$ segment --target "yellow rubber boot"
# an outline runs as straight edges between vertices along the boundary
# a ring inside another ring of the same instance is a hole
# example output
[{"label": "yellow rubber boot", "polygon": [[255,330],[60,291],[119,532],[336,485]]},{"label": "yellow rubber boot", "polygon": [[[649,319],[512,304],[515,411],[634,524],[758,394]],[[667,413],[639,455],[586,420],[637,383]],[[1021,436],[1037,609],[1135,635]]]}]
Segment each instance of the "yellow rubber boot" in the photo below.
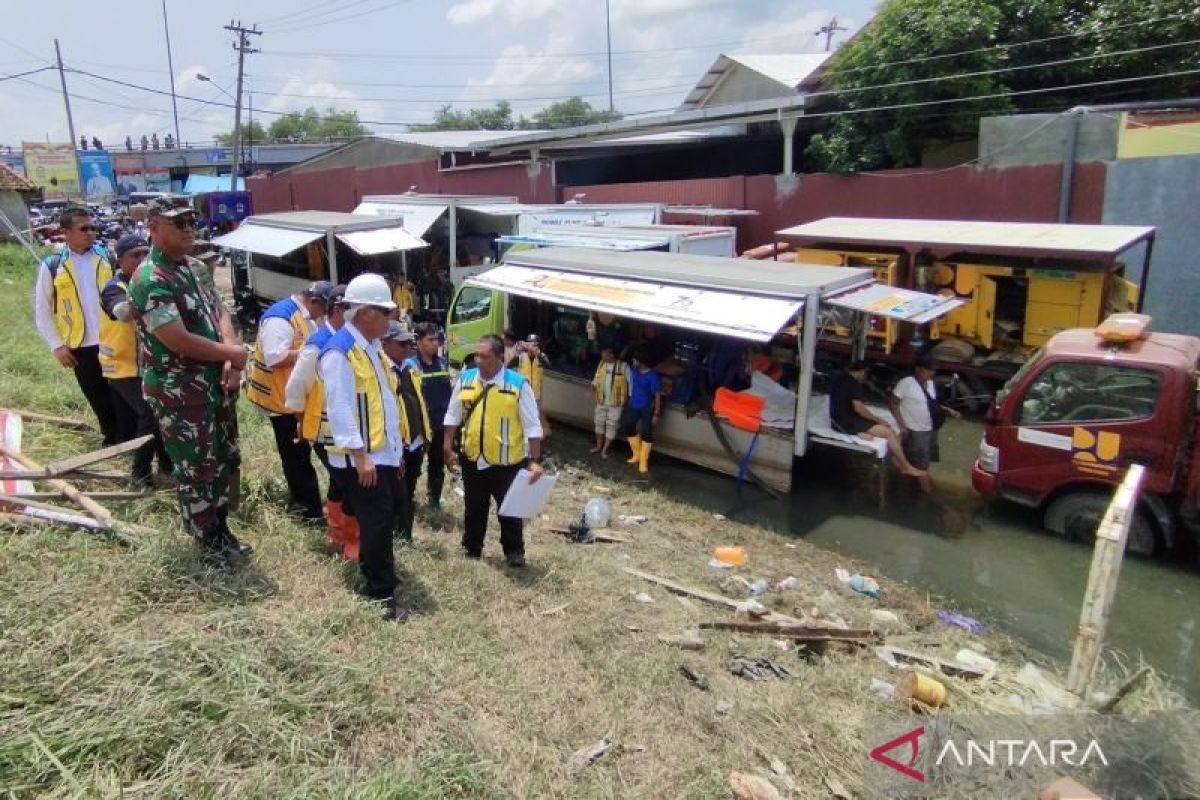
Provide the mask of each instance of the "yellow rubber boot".
[{"label": "yellow rubber boot", "polygon": [[639,436],[635,435],[628,438],[628,441],[631,447],[632,452],[632,456],[628,459],[626,463],[631,464],[638,464],[641,459],[641,454],[642,442]]},{"label": "yellow rubber boot", "polygon": [[648,465],[649,458],[654,444],[642,441],[638,466],[640,474],[648,474],[649,470]]}]

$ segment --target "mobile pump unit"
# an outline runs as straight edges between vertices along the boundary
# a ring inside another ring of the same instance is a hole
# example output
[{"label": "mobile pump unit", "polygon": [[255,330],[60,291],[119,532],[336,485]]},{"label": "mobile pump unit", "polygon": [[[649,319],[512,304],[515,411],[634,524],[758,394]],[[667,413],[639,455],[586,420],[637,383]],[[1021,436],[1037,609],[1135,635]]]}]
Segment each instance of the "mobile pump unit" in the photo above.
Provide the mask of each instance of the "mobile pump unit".
[{"label": "mobile pump unit", "polygon": [[[939,370],[962,377],[970,396],[989,396],[1039,347],[1060,331],[1078,327],[1094,327],[1112,312],[1138,310],[1145,292],[1155,231],[1153,227],[831,217],[777,231],[777,239],[796,248],[796,261],[871,269],[879,282],[960,298],[964,304],[925,331],[877,316],[869,320],[867,358],[905,364],[924,348],[931,348]],[[1140,284],[1129,281],[1121,256],[1141,258]],[[833,325],[825,342],[834,350],[850,334],[845,325]],[[958,339],[958,347],[938,346],[938,340]]]},{"label": "mobile pump unit", "polygon": [[1200,495],[1200,389],[1200,338],[1149,331],[1149,316],[1118,313],[1096,328],[1073,329],[1055,334],[1000,391],[987,417],[987,427],[971,472],[973,485],[983,496],[1001,498],[1041,510],[1047,530],[1090,541],[1117,485],[1131,464],[1142,464],[1146,470],[1127,545],[1129,551],[1147,554],[1186,542],[1194,544]]},{"label": "mobile pump unit", "polygon": [[[667,401],[655,435],[657,451],[727,474],[736,474],[747,452],[749,469],[771,488],[787,492],[791,484],[793,457],[804,455],[811,441],[885,457],[886,441],[870,442],[835,432],[829,424],[826,396],[813,394],[814,363],[821,316],[835,309],[856,314],[878,307],[890,317],[917,324],[939,318],[959,306],[960,300],[878,285],[869,270],[791,264],[658,252],[553,247],[510,253],[504,262],[466,280],[454,298],[447,321],[447,345],[453,362],[467,362],[479,337],[512,328],[520,335],[538,332],[547,351],[554,351],[566,321],[578,332],[592,315],[624,322],[628,329],[645,324],[699,352],[722,343],[743,349],[758,344],[787,353],[796,376],[784,424],[766,424],[755,435],[713,415],[710,405],[693,414],[697,401]],[[592,426],[594,363],[572,363],[570,358],[555,357],[544,373],[542,403],[549,418],[590,430]]]}]

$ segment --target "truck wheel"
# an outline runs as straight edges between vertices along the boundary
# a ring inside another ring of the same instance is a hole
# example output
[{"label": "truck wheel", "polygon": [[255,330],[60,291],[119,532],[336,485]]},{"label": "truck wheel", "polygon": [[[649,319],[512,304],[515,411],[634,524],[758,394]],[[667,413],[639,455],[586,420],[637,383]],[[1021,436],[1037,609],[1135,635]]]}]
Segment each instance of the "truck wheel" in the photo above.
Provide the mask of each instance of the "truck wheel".
[{"label": "truck wheel", "polygon": [[[1047,506],[1043,518],[1043,526],[1050,531],[1076,541],[1091,543],[1111,499],[1108,495],[1096,492],[1075,492],[1059,496]],[[1157,554],[1162,548],[1161,538],[1156,527],[1140,506],[1135,512],[1127,542],[1126,551],[1133,554],[1149,556]]]}]

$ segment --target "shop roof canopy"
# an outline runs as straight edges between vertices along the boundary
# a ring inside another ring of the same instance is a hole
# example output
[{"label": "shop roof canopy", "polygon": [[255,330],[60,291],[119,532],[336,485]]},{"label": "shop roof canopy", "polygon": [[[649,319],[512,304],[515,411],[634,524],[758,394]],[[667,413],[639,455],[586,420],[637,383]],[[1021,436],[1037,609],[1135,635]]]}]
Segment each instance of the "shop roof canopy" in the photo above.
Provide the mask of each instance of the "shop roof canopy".
[{"label": "shop roof canopy", "polygon": [[1143,241],[1153,238],[1156,228],[1142,226],[1094,225],[841,217],[830,217],[775,232],[780,239],[804,245],[849,245],[903,250],[912,254],[927,250],[937,257],[947,257],[958,254],[1062,258],[1110,263],[1120,253]]},{"label": "shop roof canopy", "polygon": [[316,211],[302,211],[257,215],[247,218],[236,230],[213,239],[213,244],[223,247],[244,250],[268,256],[279,257],[333,234],[358,253],[368,255],[411,249],[425,246],[425,242],[404,229],[400,220],[393,218],[366,217],[338,212]]}]

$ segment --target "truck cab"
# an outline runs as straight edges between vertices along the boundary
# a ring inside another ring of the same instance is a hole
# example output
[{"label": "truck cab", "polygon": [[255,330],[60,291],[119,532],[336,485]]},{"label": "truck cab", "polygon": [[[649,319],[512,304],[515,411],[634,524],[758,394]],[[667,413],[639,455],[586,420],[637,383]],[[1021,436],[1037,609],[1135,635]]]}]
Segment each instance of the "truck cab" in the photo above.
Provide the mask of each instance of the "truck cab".
[{"label": "truck cab", "polygon": [[975,489],[988,498],[998,497],[1043,510],[1043,526],[1057,534],[1089,538],[1103,514],[1112,492],[1130,464],[1144,464],[1146,475],[1129,542],[1130,552],[1149,554],[1174,544],[1181,518],[1190,518],[1196,507],[1195,435],[1200,338],[1149,332],[1149,317],[1117,313],[1095,329],[1073,329],[1056,334],[1008,382],[997,395],[971,476]]}]

